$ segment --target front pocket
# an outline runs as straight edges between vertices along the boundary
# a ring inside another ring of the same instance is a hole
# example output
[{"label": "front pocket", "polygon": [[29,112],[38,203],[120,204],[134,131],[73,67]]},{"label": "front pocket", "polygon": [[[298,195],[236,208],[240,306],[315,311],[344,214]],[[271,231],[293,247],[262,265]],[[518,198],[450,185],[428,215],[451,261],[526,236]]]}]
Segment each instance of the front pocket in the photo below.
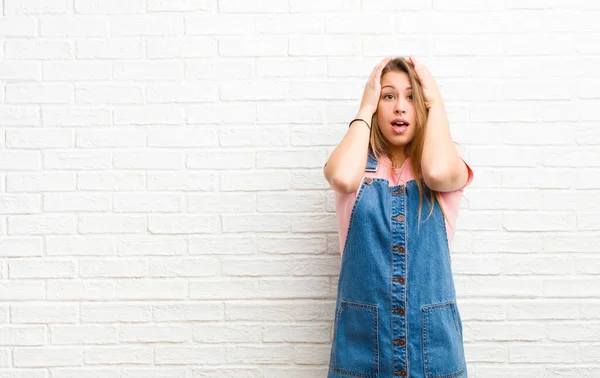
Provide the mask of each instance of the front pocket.
[{"label": "front pocket", "polygon": [[450,378],[457,377],[465,372],[466,366],[462,336],[459,325],[459,319],[454,301],[433,304],[422,307],[423,347],[423,354],[425,373],[425,378]]},{"label": "front pocket", "polygon": [[377,333],[378,311],[376,306],[341,300],[334,325],[334,338],[332,346],[330,370],[334,372],[347,376],[355,377],[374,378],[378,377],[379,353],[378,337]]}]

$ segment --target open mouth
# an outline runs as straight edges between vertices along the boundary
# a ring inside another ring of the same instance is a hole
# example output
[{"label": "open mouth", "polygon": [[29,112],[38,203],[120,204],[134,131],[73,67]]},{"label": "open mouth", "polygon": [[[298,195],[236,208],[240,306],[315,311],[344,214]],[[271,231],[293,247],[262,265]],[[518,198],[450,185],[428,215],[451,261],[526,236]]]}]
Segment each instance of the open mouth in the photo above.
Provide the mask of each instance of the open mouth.
[{"label": "open mouth", "polygon": [[397,134],[401,134],[405,132],[408,127],[408,123],[401,121],[397,121],[399,122],[392,122],[392,130]]}]

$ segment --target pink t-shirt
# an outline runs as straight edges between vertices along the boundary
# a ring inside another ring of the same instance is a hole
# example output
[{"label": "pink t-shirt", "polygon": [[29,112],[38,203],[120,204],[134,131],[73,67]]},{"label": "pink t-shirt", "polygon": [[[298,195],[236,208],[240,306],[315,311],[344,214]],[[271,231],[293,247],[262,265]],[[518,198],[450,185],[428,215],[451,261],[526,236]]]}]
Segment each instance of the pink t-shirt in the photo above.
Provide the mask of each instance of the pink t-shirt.
[{"label": "pink t-shirt", "polygon": [[[469,172],[466,184],[461,188],[455,191],[449,192],[440,192],[440,197],[446,214],[448,219],[445,219],[446,228],[450,251],[454,235],[454,231],[456,227],[456,222],[464,189],[472,182],[474,174],[471,168],[468,164],[464,149],[455,143],[459,157],[466,163]],[[410,163],[410,158],[406,158],[401,168],[392,168],[391,161],[384,155],[377,160],[379,161],[377,172],[364,171],[364,177],[374,177],[388,179],[390,187],[405,183],[415,178]],[[355,192],[349,193],[344,193],[335,191],[336,207],[336,214],[339,237],[340,254],[342,256],[349,225],[351,212],[360,187]]]}]

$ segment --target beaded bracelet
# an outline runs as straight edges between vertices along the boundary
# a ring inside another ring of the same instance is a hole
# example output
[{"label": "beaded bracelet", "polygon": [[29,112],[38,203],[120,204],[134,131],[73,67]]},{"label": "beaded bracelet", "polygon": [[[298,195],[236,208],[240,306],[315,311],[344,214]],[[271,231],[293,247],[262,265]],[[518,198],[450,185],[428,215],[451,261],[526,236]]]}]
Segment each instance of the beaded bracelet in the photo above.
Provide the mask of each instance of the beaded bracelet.
[{"label": "beaded bracelet", "polygon": [[371,125],[366,121],[364,119],[358,118],[356,118],[354,119],[350,122],[348,127],[350,127],[353,122],[358,120],[362,121],[366,123],[369,129],[371,129]]}]

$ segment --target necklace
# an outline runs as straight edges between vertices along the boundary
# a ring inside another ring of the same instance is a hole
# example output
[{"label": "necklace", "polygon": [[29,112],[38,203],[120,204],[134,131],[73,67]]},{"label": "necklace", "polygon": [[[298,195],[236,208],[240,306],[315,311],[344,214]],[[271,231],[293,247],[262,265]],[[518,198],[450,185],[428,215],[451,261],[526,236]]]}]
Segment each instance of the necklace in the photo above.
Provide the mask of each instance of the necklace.
[{"label": "necklace", "polygon": [[396,180],[396,183],[402,183],[404,186],[404,182],[401,179],[402,174],[404,171],[404,164],[403,167],[399,168],[397,173],[395,168],[392,168],[392,172]]}]

